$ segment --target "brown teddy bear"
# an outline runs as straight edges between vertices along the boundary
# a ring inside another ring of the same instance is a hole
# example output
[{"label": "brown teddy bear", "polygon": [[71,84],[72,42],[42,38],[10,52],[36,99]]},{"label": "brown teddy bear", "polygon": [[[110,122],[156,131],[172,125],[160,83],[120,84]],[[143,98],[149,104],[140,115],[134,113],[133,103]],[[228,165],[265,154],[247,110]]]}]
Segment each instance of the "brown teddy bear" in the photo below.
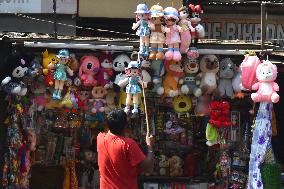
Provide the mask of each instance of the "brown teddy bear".
[{"label": "brown teddy bear", "polygon": [[179,157],[175,155],[170,158],[169,159],[170,175],[170,176],[174,177],[178,176],[182,176],[183,174],[183,160]]},{"label": "brown teddy bear", "polygon": [[165,176],[169,174],[169,161],[167,156],[161,154],[159,157],[159,168],[160,168],[159,172],[160,176]]}]

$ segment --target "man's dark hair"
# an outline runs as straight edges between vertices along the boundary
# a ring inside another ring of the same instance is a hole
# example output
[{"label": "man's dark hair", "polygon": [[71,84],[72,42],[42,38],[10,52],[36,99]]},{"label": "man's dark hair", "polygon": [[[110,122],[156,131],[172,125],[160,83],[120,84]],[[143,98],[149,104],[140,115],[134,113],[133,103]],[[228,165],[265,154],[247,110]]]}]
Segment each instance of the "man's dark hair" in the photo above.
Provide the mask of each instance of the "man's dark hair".
[{"label": "man's dark hair", "polygon": [[125,112],[121,109],[120,108],[116,108],[109,112],[106,119],[106,121],[108,126],[111,132],[111,133],[120,135],[123,134],[124,129],[127,124],[127,116]]}]

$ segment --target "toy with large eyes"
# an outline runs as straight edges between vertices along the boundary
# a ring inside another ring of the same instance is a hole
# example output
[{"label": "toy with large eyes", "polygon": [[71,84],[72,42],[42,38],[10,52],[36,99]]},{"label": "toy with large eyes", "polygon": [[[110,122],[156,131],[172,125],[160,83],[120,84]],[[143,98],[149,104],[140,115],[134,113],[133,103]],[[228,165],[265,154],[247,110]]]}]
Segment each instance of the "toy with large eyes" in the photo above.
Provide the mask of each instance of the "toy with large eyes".
[{"label": "toy with large eyes", "polygon": [[113,61],[113,68],[114,72],[113,77],[113,83],[117,86],[113,86],[117,88],[115,89],[121,89],[118,86],[118,82],[126,78],[125,71],[125,67],[126,69],[131,60],[126,54],[119,54]]},{"label": "toy with large eyes", "polygon": [[95,86],[99,83],[98,82],[96,77],[99,71],[100,67],[99,59],[97,57],[89,55],[90,56],[83,56],[80,61],[79,76],[84,86]]},{"label": "toy with large eyes", "polygon": [[106,102],[105,97],[107,93],[107,89],[101,86],[97,86],[92,89],[92,91],[93,99],[90,99],[91,102],[95,102],[93,104],[92,113],[96,114],[96,113],[100,112],[104,112],[105,110],[105,106]]}]

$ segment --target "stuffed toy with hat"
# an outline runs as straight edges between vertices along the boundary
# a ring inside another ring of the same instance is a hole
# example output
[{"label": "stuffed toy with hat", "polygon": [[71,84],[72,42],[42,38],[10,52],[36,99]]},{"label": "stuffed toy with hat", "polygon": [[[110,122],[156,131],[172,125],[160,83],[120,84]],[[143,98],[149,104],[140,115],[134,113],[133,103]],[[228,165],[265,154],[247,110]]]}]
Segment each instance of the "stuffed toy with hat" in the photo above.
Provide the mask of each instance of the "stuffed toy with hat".
[{"label": "stuffed toy with hat", "polygon": [[57,56],[58,60],[58,63],[56,64],[51,63],[48,67],[50,68],[54,68],[55,69],[54,74],[54,78],[55,82],[54,87],[54,91],[52,97],[56,100],[60,100],[61,98],[61,93],[63,89],[64,85],[67,80],[67,73],[71,76],[73,76],[73,71],[74,70],[70,69],[69,64],[71,60],[69,51],[65,49],[61,49],[63,50],[60,50]]},{"label": "stuffed toy with hat", "polygon": [[47,48],[42,54],[42,62],[43,70],[42,70],[44,77],[44,82],[46,86],[51,87],[49,86],[54,86],[54,76],[53,78],[54,70],[48,66],[51,64],[57,64],[58,60],[56,54],[48,52]]},{"label": "stuffed toy with hat", "polygon": [[269,102],[276,103],[278,102],[280,98],[278,94],[277,95],[277,91],[279,91],[279,87],[277,83],[275,82],[277,75],[277,69],[276,65],[272,64],[270,61],[266,60],[261,64],[259,64],[256,70],[256,75],[258,82],[253,85],[252,88],[253,90],[257,90],[257,92],[251,94],[251,97],[254,102]]},{"label": "stuffed toy with hat", "polygon": [[114,85],[114,91],[115,89],[118,93],[120,91],[120,87],[118,86],[118,82],[125,79],[126,78],[125,71],[125,70],[128,66],[131,60],[128,55],[124,54],[121,54],[117,56],[116,57],[113,61],[113,68],[114,72],[112,80]]},{"label": "stuffed toy with hat", "polygon": [[162,85],[162,76],[164,75],[165,71],[164,67],[163,60],[153,60],[150,62],[151,74],[152,78],[152,82],[154,85],[152,91],[158,94],[158,95],[162,95],[164,93],[164,89]]},{"label": "stuffed toy with hat", "polygon": [[132,111],[133,114],[137,114],[138,112],[138,108],[139,98],[138,94],[142,92],[142,87],[141,89],[140,85],[143,87],[147,87],[146,83],[143,82],[141,78],[141,70],[139,65],[137,61],[132,61],[127,65],[129,66],[125,69],[126,75],[127,77],[123,80],[119,81],[118,85],[123,88],[126,84],[126,92],[127,94],[125,112],[128,113],[129,113],[130,109],[130,104],[133,99],[133,103],[134,107]]},{"label": "stuffed toy with hat", "polygon": [[233,78],[235,74],[236,66],[232,61],[230,58],[225,58],[220,61],[219,81],[218,89],[221,97],[227,96],[228,97],[233,98],[234,96],[233,88],[232,83],[232,78]]},{"label": "stuffed toy with hat", "polygon": [[164,32],[165,34],[165,27],[161,24],[163,23],[164,15],[163,7],[159,6],[161,5],[155,4],[157,5],[154,5],[150,8],[151,22],[150,24],[151,34],[150,38],[151,50],[149,57],[150,60],[162,60],[164,59],[163,46],[165,42],[165,37]]},{"label": "stuffed toy with hat", "polygon": [[98,83],[102,86],[106,88],[111,88],[112,86],[111,77],[112,79],[113,73],[113,68],[112,70],[113,64],[113,60],[111,54],[107,52],[104,53],[103,52],[99,58],[100,63],[100,67],[99,72],[97,77]]},{"label": "stuffed toy with hat", "polygon": [[98,72],[99,74],[100,67],[100,63],[98,58],[94,56],[90,55],[85,55],[87,56],[83,56],[80,60],[79,76],[81,80],[83,85],[88,87],[91,86],[95,86],[98,84],[97,77]]},{"label": "stuffed toy with hat", "polygon": [[194,29],[191,24],[190,20],[188,19],[189,15],[189,11],[188,11],[187,7],[183,6],[179,9],[179,16],[180,20],[178,24],[182,28],[182,32],[180,34],[181,39],[180,50],[181,53],[187,53],[188,51],[188,49],[191,43],[191,30],[195,30]]},{"label": "stuffed toy with hat", "polygon": [[192,27],[191,31],[191,35],[192,43],[191,41],[192,46],[196,47],[197,44],[199,39],[205,37],[205,32],[204,27],[199,23],[201,22],[200,15],[201,13],[202,15],[203,11],[200,5],[196,5],[190,4],[188,5],[189,19],[190,20]]},{"label": "stuffed toy with hat", "polygon": [[136,15],[136,23],[133,23],[132,29],[135,30],[137,29],[136,35],[140,37],[140,45],[139,54],[145,57],[148,57],[149,55],[149,46],[150,28],[149,26],[150,22],[149,20],[150,16],[150,11],[148,10],[148,6],[145,4],[139,4],[138,6],[137,4]]},{"label": "stuffed toy with hat", "polygon": [[217,85],[217,78],[218,78],[216,74],[218,73],[219,69],[219,62],[218,58],[214,55],[204,55],[200,61],[200,67],[201,73],[198,74],[198,75],[201,79],[200,87],[202,91],[202,94],[211,94],[216,91]]},{"label": "stuffed toy with hat", "polygon": [[179,33],[183,31],[182,28],[176,23],[179,21],[178,12],[175,8],[171,7],[168,7],[164,9],[165,20],[166,26],[166,43],[168,47],[168,50],[165,55],[165,59],[169,61],[169,60],[180,61],[181,59],[181,55],[179,47],[179,45],[181,42],[180,35]]},{"label": "stuffed toy with hat", "polygon": [[166,72],[165,77],[163,81],[164,95],[167,97],[173,97],[178,95],[179,93],[179,82],[178,84],[179,78],[180,78],[184,76],[184,72],[183,71],[184,69],[180,62],[175,61],[171,60],[165,60],[164,64]]},{"label": "stuffed toy with hat", "polygon": [[22,96],[26,95],[27,91],[27,89],[26,84],[22,81],[24,77],[28,72],[28,68],[26,64],[26,61],[20,57],[20,55],[16,52],[12,53],[7,59],[5,69],[5,74],[2,75],[3,79],[1,81],[1,86],[2,90],[8,94],[10,94]]},{"label": "stuffed toy with hat", "polygon": [[92,114],[93,113],[95,114],[99,112],[104,112],[105,110],[105,106],[106,102],[105,97],[107,93],[107,89],[101,86],[95,86],[94,88],[93,86],[92,93],[93,99],[89,99],[90,102],[93,102]]},{"label": "stuffed toy with hat", "polygon": [[201,96],[202,92],[200,88],[199,89],[200,81],[201,80],[196,80],[197,74],[199,70],[199,67],[198,60],[193,58],[187,58],[184,62],[183,66],[184,68],[185,75],[179,82],[181,85],[182,83],[181,92],[184,94],[195,94],[193,95],[197,97]]}]

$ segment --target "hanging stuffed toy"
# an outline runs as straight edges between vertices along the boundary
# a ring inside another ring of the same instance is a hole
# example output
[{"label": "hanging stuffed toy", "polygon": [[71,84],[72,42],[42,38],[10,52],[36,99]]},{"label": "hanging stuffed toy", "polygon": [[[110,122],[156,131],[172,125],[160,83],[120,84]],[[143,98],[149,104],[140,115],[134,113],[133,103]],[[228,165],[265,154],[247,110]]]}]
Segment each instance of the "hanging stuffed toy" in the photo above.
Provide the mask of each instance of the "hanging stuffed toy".
[{"label": "hanging stuffed toy", "polygon": [[83,85],[88,87],[91,86],[96,86],[98,83],[97,78],[96,78],[99,71],[100,67],[99,59],[98,58],[94,56],[89,55],[87,56],[83,56],[80,61],[79,76],[81,80]]},{"label": "hanging stuffed toy", "polygon": [[217,74],[219,70],[219,62],[218,58],[214,55],[206,55],[204,56],[203,56],[200,62],[200,68],[201,72],[198,76],[201,78],[201,82],[200,87],[202,91],[202,94],[211,94],[216,91],[217,85]]},{"label": "hanging stuffed toy", "polygon": [[105,106],[106,102],[105,97],[107,93],[107,89],[101,86],[97,86],[92,89],[92,91],[93,99],[90,99],[91,102],[93,102],[92,114],[93,113],[95,114],[99,112],[104,112],[105,110]]},{"label": "hanging stuffed toy", "polygon": [[162,76],[163,76],[165,72],[164,65],[162,60],[154,60],[150,62],[151,71],[152,81],[153,85],[154,83],[154,88],[151,90],[154,92],[158,94],[158,95],[162,95],[164,93],[164,89],[162,85]]},{"label": "hanging stuffed toy", "polygon": [[61,98],[61,93],[63,89],[66,79],[67,81],[67,76],[66,71],[71,76],[73,75],[73,71],[68,67],[68,63],[70,62],[70,55],[68,50],[64,49],[63,49],[61,50],[60,50],[57,56],[58,59],[58,63],[56,64],[49,64],[49,68],[53,68],[55,69],[54,76],[55,83],[53,95],[52,94],[53,99],[58,100],[62,99]]},{"label": "hanging stuffed toy", "polygon": [[138,113],[138,94],[142,92],[142,90],[139,84],[145,87],[148,87],[143,82],[141,79],[141,70],[137,61],[131,61],[125,71],[126,73],[127,78],[124,78],[126,79],[120,81],[118,84],[120,87],[124,87],[126,84],[126,92],[127,94],[125,111],[127,113],[129,113],[131,100],[133,97],[133,103],[134,107],[132,111],[133,115],[134,114]]},{"label": "hanging stuffed toy", "polygon": [[202,92],[200,88],[199,89],[200,81],[201,80],[197,80],[196,77],[199,70],[199,67],[198,60],[193,58],[189,58],[185,60],[183,65],[184,69],[185,75],[179,82],[181,85],[182,83],[181,92],[184,94],[195,94],[193,95],[197,97],[201,96]]},{"label": "hanging stuffed toy", "polygon": [[53,64],[53,65],[57,64],[58,60],[57,55],[53,53],[49,53],[47,49],[42,54],[42,62],[43,70],[42,70],[44,77],[44,81],[45,85],[49,87],[54,85],[54,76],[53,78],[54,70],[48,66],[51,64]]},{"label": "hanging stuffed toy", "polygon": [[112,84],[111,79],[113,75],[113,62],[111,54],[107,52],[104,53],[103,52],[99,58],[100,63],[100,67],[98,75],[98,83],[102,86],[106,88],[112,88]]},{"label": "hanging stuffed toy", "polygon": [[115,88],[116,87],[120,88],[117,86],[119,81],[123,80],[126,78],[125,71],[126,67],[127,69],[129,62],[130,64],[131,59],[125,54],[119,54],[113,61],[113,67],[114,73],[113,78],[112,80],[115,85],[114,86],[114,87],[115,91],[117,88]]},{"label": "hanging stuffed toy", "polygon": [[137,29],[136,36],[137,34],[140,38],[140,43],[139,54],[145,57],[148,57],[149,55],[149,36],[150,38],[149,16],[150,12],[146,4],[139,4],[138,6],[137,4],[136,17],[136,23],[133,23],[132,29],[135,30]]},{"label": "hanging stuffed toy", "polygon": [[162,24],[163,22],[164,14],[163,7],[157,4],[158,5],[153,5],[150,10],[151,20],[150,28],[151,30],[150,42],[151,46],[151,52],[149,56],[149,59],[152,60],[162,60],[164,59],[163,46],[165,42],[165,37],[164,32],[165,34],[165,28]]},{"label": "hanging stuffed toy", "polygon": [[1,75],[2,80],[1,81],[1,86],[2,90],[9,94],[17,95],[22,96],[26,95],[27,91],[27,89],[26,84],[22,81],[24,76],[27,74],[28,70],[25,60],[20,58],[20,54],[19,56],[15,51],[15,53],[9,56],[6,62],[5,73],[5,74]]},{"label": "hanging stuffed toy", "polygon": [[181,42],[180,36],[179,33],[182,32],[182,28],[176,24],[179,21],[178,12],[175,8],[171,7],[168,7],[164,9],[165,18],[166,28],[166,43],[168,46],[168,50],[165,55],[165,59],[168,60],[180,61],[181,59],[181,54],[179,49],[179,45]]},{"label": "hanging stuffed toy", "polygon": [[206,37],[205,36],[205,32],[204,27],[199,23],[201,22],[200,15],[201,13],[202,15],[203,11],[200,5],[195,5],[192,4],[188,5],[188,10],[191,24],[193,28],[191,30],[191,38],[192,40],[191,45],[195,48],[198,42],[198,39]]},{"label": "hanging stuffed toy", "polygon": [[184,69],[180,63],[181,62],[171,61],[167,61],[167,59],[164,63],[165,68],[166,72],[165,77],[163,81],[163,86],[165,93],[164,93],[166,97],[173,97],[178,95],[179,93],[179,84],[178,82],[179,78],[183,77],[184,75],[183,69],[184,71]]},{"label": "hanging stuffed toy", "polygon": [[269,61],[267,60],[258,66],[256,70],[256,75],[258,82],[257,82],[252,86],[252,90],[257,90],[257,92],[251,94],[251,97],[254,102],[269,102],[276,103],[278,102],[280,97],[277,93],[278,90],[279,92],[279,87],[277,83],[275,82],[277,75],[277,69],[276,65],[273,64]]},{"label": "hanging stuffed toy", "polygon": [[219,82],[218,89],[221,97],[227,96],[228,97],[233,98],[234,96],[232,82],[232,78],[234,77],[236,66],[232,61],[230,58],[225,58],[220,61]]},{"label": "hanging stuffed toy", "polygon": [[188,51],[188,49],[191,43],[191,30],[195,30],[194,29],[191,24],[190,20],[188,19],[189,15],[188,9],[184,6],[179,9],[179,16],[180,20],[178,24],[182,28],[182,32],[180,34],[181,39],[180,50],[181,53],[187,53]]},{"label": "hanging stuffed toy", "polygon": [[238,67],[236,67],[236,71],[235,75],[232,80],[232,86],[235,93],[234,96],[236,98],[240,98],[240,99],[244,98],[244,93],[243,95],[242,90],[245,90],[243,86],[242,87],[241,74],[241,69]]},{"label": "hanging stuffed toy", "polygon": [[68,63],[70,69],[73,71],[73,75],[71,77],[69,74],[66,82],[66,86],[68,87],[75,88],[81,85],[81,81],[78,75],[79,65],[79,63],[76,58],[76,55],[72,53],[71,55],[70,53],[70,60],[69,65]]}]

